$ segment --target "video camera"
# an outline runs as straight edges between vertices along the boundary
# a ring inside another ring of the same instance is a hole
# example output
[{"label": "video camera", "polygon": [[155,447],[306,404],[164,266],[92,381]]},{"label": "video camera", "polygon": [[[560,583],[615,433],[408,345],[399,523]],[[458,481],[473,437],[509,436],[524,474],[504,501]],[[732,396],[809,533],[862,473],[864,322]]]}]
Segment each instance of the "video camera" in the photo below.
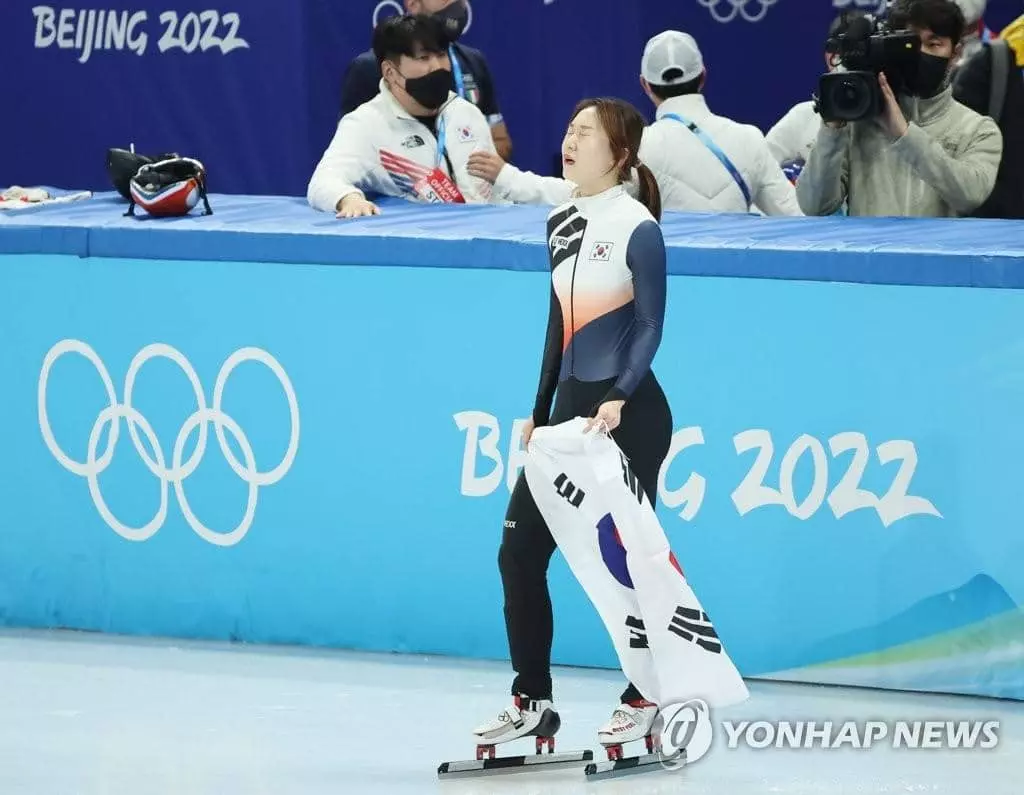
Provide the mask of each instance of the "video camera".
[{"label": "video camera", "polygon": [[842,70],[824,75],[820,78],[817,96],[817,110],[824,122],[855,121],[876,116],[882,111],[884,102],[877,74],[884,72],[894,94],[908,93],[917,73],[921,43],[918,34],[907,31],[889,31],[872,16],[854,18],[843,33],[832,37],[826,43],[826,52],[839,56]]}]

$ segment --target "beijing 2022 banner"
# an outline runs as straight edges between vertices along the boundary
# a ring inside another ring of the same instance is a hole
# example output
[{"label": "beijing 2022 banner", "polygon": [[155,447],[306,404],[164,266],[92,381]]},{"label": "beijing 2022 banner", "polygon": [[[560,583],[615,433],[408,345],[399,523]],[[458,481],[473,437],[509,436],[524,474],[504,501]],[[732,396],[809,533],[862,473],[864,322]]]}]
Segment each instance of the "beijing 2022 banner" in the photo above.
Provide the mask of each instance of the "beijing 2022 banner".
[{"label": "beijing 2022 banner", "polygon": [[[192,0],[82,0],[69,4],[6,0],[0,4],[0,48],[5,62],[5,118],[0,157],[0,185],[49,185],[72,189],[110,189],[103,166],[106,149],[133,145],[142,153],[179,152],[205,161],[212,192],[304,195],[307,182],[339,119],[341,79],[350,60],[370,47],[373,23],[402,10],[401,0],[237,0],[215,7]],[[471,0],[471,21],[463,41],[487,54],[500,105],[513,140],[515,164],[542,173],[556,173],[558,148],[570,110],[584,96],[611,95],[628,99],[650,117],[654,110],[638,86],[640,61],[645,40],[668,27],[692,33],[701,45],[709,71],[706,92],[712,110],[766,130],[796,102],[809,99],[824,68],[823,44],[830,19],[843,7],[877,11],[879,0]],[[996,30],[1021,12],[1012,0],[990,0],[988,17]]]},{"label": "beijing 2022 banner", "polygon": [[[497,556],[509,491],[524,461],[518,436],[536,388],[547,309],[548,274],[430,268],[304,266],[37,256],[4,257],[0,295],[0,408],[7,421],[0,471],[0,619],[4,624],[502,658],[507,654]],[[672,446],[661,475],[659,516],[687,577],[743,675],[1023,698],[1024,536],[1017,527],[1024,438],[1020,291],[671,277],[665,337],[654,364],[675,416]],[[558,663],[616,667],[614,652],[596,612],[557,555],[551,571]]]}]

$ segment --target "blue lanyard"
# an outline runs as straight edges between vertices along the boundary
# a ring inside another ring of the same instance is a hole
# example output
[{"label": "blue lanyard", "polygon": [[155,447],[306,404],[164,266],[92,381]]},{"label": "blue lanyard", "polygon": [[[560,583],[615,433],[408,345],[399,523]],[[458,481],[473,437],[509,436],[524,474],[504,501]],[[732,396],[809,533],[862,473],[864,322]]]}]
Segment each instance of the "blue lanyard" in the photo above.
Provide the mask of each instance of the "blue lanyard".
[{"label": "blue lanyard", "polygon": [[748,211],[752,203],[752,199],[750,191],[740,172],[718,145],[693,122],[677,114],[667,113],[661,118],[668,118],[683,123],[720,161],[725,167],[739,187],[745,200]]},{"label": "blue lanyard", "polygon": [[465,87],[463,73],[453,45],[449,45],[448,51],[452,68],[456,91],[461,98],[465,98]]},{"label": "blue lanyard", "polygon": [[446,126],[443,119],[439,113],[437,121],[437,145],[438,149],[437,158],[437,168],[440,168],[445,155],[446,139]]}]

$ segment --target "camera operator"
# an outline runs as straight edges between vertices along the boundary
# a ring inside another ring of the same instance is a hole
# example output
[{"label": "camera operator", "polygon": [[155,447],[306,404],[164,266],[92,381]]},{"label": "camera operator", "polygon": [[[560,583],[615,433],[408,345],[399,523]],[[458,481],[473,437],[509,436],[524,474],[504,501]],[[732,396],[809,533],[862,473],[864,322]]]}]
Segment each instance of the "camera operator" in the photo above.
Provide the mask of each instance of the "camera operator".
[{"label": "camera operator", "polygon": [[[953,100],[950,84],[952,60],[958,54],[965,23],[963,13],[953,0],[897,0],[889,14],[887,32],[911,32],[920,38],[920,52],[907,74],[878,73],[880,111],[876,116],[852,121],[824,121],[797,184],[797,197],[803,211],[809,215],[830,215],[847,200],[849,215],[940,217],[966,215],[981,205],[993,190],[1002,152],[1002,137],[996,123]],[[891,84],[897,79],[900,95],[898,99]]]},{"label": "camera operator", "polygon": [[[772,155],[784,169],[799,171],[804,165],[816,139],[821,120],[812,99],[795,104],[768,132],[765,137]],[[867,17],[866,13],[855,9],[849,9],[843,11],[834,18],[828,30],[829,40],[846,32],[851,21],[858,18]],[[824,56],[825,65],[828,72],[835,72],[839,65],[839,55],[826,49]]]}]

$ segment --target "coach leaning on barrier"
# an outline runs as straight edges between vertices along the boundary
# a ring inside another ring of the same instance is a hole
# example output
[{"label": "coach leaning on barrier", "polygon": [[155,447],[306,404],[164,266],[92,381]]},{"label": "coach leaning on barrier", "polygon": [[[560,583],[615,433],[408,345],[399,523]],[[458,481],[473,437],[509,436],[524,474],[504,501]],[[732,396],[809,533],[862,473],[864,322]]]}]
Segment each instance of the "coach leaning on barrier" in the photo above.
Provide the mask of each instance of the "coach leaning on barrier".
[{"label": "coach leaning on barrier", "polygon": [[441,22],[434,17],[406,15],[383,20],[374,31],[374,50],[383,75],[378,95],[341,119],[335,135],[314,171],[306,192],[311,207],[347,218],[380,214],[379,208],[365,197],[367,191],[412,201],[486,203],[490,200],[492,186],[469,175],[465,164],[472,150],[495,151],[489,125],[479,109],[451,91],[451,66]]}]

